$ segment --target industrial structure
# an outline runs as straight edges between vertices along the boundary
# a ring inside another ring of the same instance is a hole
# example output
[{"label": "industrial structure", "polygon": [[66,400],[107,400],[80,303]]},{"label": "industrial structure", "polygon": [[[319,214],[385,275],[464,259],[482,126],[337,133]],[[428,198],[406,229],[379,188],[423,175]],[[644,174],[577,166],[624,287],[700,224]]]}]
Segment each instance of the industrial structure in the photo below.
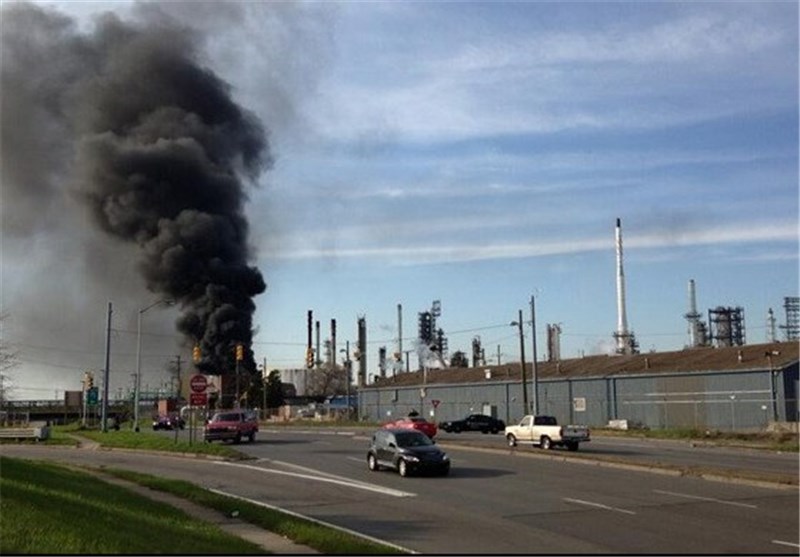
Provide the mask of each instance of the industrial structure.
[{"label": "industrial structure", "polygon": [[639,349],[634,333],[629,330],[626,309],[625,282],[623,263],[623,247],[622,240],[621,219],[617,218],[615,232],[616,262],[617,315],[617,329],[613,335],[616,342],[616,353],[622,355],[638,353]]},{"label": "industrial structure", "polygon": [[422,369],[436,365],[443,367],[447,366],[446,362],[448,354],[448,341],[444,334],[443,329],[437,327],[437,319],[441,314],[441,302],[438,300],[433,301],[431,309],[418,314],[418,347],[419,367]]},{"label": "industrial structure", "polygon": [[548,362],[556,362],[561,360],[560,336],[562,331],[560,324],[547,324],[547,346]]},{"label": "industrial structure", "polygon": [[717,347],[743,346],[745,342],[744,309],[740,307],[726,307],[718,306],[717,308],[709,310],[709,320],[710,330],[709,339]]},{"label": "industrial structure", "polygon": [[780,327],[784,329],[787,341],[796,341],[800,340],[800,297],[784,297],[784,306],[786,318],[786,323]]}]

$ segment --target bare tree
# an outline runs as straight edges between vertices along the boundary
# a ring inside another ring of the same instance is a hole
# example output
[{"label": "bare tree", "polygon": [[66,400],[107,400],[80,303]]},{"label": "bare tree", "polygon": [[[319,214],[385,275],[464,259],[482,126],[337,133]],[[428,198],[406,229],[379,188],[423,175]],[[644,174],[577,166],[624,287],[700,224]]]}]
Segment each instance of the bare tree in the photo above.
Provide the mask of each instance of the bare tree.
[{"label": "bare tree", "polygon": [[5,403],[13,389],[13,385],[7,372],[19,364],[18,356],[11,346],[5,339],[3,323],[6,319],[8,314],[0,314],[0,409],[5,407]]}]

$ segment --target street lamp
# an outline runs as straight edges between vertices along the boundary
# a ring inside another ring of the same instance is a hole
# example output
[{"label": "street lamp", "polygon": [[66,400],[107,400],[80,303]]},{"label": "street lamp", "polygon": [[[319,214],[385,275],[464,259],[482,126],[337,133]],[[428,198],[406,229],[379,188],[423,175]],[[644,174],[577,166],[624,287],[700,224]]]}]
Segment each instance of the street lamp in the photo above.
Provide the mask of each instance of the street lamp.
[{"label": "street lamp", "polygon": [[520,345],[520,361],[522,381],[523,405],[525,414],[529,413],[528,395],[527,390],[525,364],[524,337],[523,328],[522,310],[519,310],[518,315],[518,320],[510,322],[510,326],[518,326]]},{"label": "street lamp", "polygon": [[174,305],[175,301],[167,299],[159,299],[151,304],[138,310],[137,329],[137,356],[136,379],[134,389],[134,422],[133,427],[135,432],[139,432],[139,405],[141,382],[141,333],[142,315],[151,308],[161,304],[168,305]]}]

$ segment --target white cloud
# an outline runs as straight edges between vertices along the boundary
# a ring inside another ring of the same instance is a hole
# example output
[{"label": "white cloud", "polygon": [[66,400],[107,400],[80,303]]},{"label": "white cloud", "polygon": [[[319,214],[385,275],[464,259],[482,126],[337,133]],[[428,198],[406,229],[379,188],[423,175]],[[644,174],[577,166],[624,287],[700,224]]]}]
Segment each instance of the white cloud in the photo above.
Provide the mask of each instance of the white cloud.
[{"label": "white cloud", "polygon": [[[610,234],[601,238],[566,239],[522,242],[494,242],[488,245],[462,244],[439,245],[423,244],[399,246],[389,245],[363,245],[356,243],[331,249],[316,243],[288,251],[273,250],[260,254],[267,259],[326,259],[331,258],[384,260],[388,263],[407,265],[504,259],[515,259],[611,250],[613,246],[613,239]],[[798,242],[798,227],[796,222],[775,223],[771,222],[752,222],[728,226],[697,228],[674,234],[641,234],[624,239],[625,249],[646,249],[768,242]],[[366,234],[354,234],[354,237],[370,237]]]}]

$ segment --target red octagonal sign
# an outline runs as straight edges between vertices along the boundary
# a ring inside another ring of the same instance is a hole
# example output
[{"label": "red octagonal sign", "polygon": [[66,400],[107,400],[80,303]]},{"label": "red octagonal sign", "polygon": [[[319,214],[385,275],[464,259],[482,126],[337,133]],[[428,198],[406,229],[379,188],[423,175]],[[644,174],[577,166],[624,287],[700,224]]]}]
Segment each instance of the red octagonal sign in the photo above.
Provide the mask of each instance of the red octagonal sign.
[{"label": "red octagonal sign", "polygon": [[193,392],[198,393],[203,393],[207,390],[208,382],[206,376],[201,374],[196,374],[191,377],[190,382],[190,387]]}]

